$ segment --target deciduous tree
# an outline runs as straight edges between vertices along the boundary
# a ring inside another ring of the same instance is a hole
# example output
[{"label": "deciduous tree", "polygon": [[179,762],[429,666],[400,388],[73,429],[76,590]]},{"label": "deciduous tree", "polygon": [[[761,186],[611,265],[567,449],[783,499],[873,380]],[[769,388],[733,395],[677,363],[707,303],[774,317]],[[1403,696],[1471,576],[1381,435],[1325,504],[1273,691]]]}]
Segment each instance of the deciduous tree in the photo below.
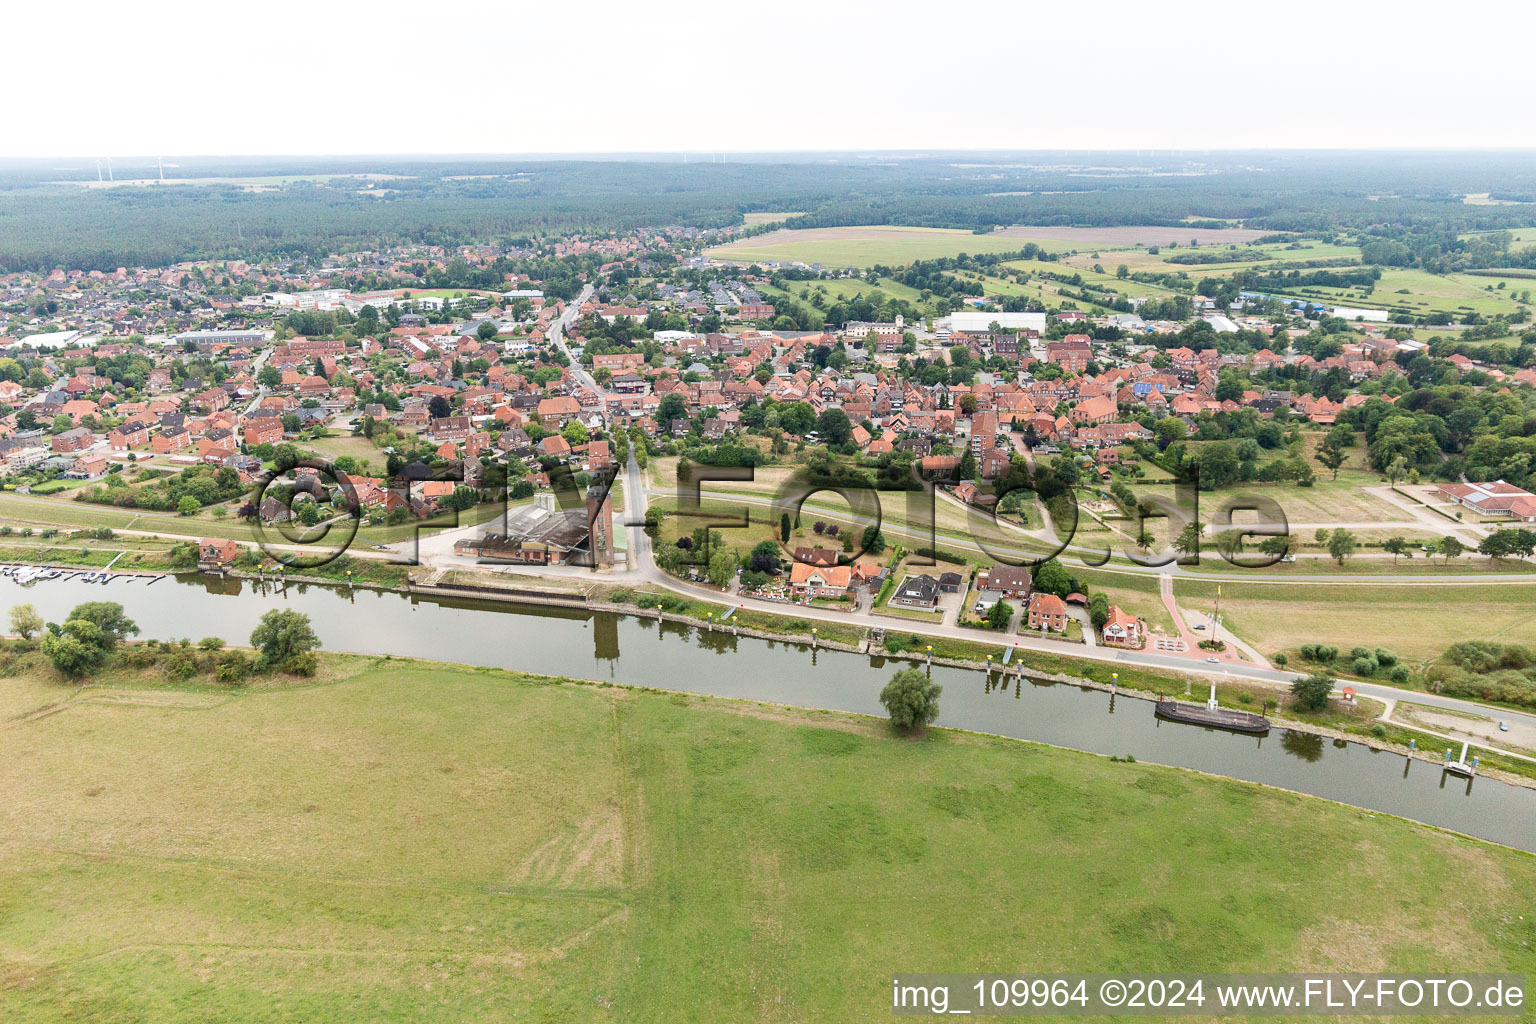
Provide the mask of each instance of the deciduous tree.
[{"label": "deciduous tree", "polygon": [[21,604],[15,606],[10,610],[9,619],[12,631],[23,639],[29,639],[35,634],[43,629],[45,624],[42,617],[31,604]]},{"label": "deciduous tree", "polygon": [[908,668],[895,673],[880,694],[880,699],[888,714],[892,725],[898,729],[909,730],[930,724],[937,718],[942,687],[931,680],[922,669]]},{"label": "deciduous tree", "polygon": [[1329,553],[1341,567],[1345,562],[1346,558],[1356,550],[1357,543],[1355,535],[1347,529],[1340,527],[1331,531],[1327,541]]},{"label": "deciduous tree", "polygon": [[1291,686],[1291,692],[1298,708],[1305,711],[1319,711],[1325,709],[1335,684],[1335,679],[1323,673],[1317,673],[1312,675],[1295,679]]},{"label": "deciduous tree", "polygon": [[320,646],[320,642],[313,630],[308,616],[295,610],[274,610],[265,613],[250,636],[250,644],[261,651],[261,662],[268,668],[285,666]]}]

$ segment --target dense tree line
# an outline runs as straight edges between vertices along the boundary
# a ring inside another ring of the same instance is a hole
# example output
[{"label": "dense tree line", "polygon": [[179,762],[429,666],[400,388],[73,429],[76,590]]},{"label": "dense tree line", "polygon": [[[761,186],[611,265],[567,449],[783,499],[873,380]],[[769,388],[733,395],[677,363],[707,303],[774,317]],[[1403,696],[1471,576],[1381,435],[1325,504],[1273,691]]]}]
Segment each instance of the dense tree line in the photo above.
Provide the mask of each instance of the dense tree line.
[{"label": "dense tree line", "polygon": [[[1082,154],[1088,164],[1120,169],[1088,179],[1062,165],[1061,153],[1003,161],[987,156],[972,168],[947,158],[873,163],[825,160],[691,164],[603,161],[499,162],[370,161],[369,170],[406,175],[381,184],[345,179],[251,191],[225,184],[92,189],[45,184],[52,179],[93,179],[94,167],[61,172],[42,161],[13,168],[0,177],[0,270],[69,268],[110,270],[122,265],[159,265],[191,258],[310,256],[395,244],[439,244],[536,239],[575,232],[604,233],[663,225],[740,229],[744,209],[808,210],[787,222],[790,227],[897,224],[985,230],[1008,224],[1092,226],[1167,225],[1173,242],[1186,229],[1237,221],[1275,233],[1301,233],[1320,238],[1357,237],[1370,247],[1370,262],[1436,269],[1536,262],[1536,248],[1507,253],[1498,236],[1462,237],[1532,224],[1528,206],[1463,204],[1461,196],[1476,192],[1536,193],[1536,169],[1514,155],[1393,154],[1392,159],[1358,155],[1226,154],[1203,162],[1201,173],[1154,176],[1123,154]],[[182,176],[359,173],[357,160],[206,162],[180,170]],[[1183,158],[1153,156],[1154,169],[1190,171]]]}]

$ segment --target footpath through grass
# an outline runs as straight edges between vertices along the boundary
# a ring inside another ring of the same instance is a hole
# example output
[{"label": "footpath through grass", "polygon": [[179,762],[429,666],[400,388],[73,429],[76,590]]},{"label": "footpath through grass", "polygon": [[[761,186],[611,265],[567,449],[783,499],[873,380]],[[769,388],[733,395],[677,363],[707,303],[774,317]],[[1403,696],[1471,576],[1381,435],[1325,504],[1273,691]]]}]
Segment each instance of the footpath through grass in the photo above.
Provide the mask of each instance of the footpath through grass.
[{"label": "footpath through grass", "polygon": [[[879,720],[680,695],[574,684],[494,670],[355,658],[326,658],[318,682],[165,688],[135,676],[79,691],[16,659],[0,686],[0,1019],[23,1021],[606,1021],[886,1021],[891,973],[910,968],[979,971],[1370,971],[1431,965],[1536,973],[1536,858],[1308,797],[1141,764],[937,729],[921,740],[893,738]],[[1448,921],[1457,925],[1453,964],[1443,938]]]}]

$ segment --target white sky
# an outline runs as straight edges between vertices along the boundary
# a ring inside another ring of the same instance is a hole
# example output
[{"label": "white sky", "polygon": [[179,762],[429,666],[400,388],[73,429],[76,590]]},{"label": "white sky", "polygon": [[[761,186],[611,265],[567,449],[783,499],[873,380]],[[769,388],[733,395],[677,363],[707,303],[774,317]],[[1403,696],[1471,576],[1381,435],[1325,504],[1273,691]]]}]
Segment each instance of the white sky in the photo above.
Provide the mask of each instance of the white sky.
[{"label": "white sky", "polygon": [[147,3],[13,1],[4,14],[9,109],[0,121],[0,156],[751,151],[878,149],[1536,147],[1528,53],[1536,12],[1532,0],[1290,2],[1264,5],[1203,0],[963,0],[844,4],[825,0],[743,4],[739,0],[422,2],[151,0]]}]

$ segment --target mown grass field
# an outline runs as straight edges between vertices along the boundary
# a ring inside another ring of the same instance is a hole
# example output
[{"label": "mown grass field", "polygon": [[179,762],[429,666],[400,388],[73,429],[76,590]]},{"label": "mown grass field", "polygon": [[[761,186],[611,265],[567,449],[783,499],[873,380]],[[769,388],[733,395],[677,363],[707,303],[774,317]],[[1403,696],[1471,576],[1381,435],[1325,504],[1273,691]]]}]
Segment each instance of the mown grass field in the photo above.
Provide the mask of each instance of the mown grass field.
[{"label": "mown grass field", "polygon": [[[1467,585],[1372,586],[1368,583],[1310,584],[1300,580],[1294,583],[1222,583],[1221,608],[1228,628],[1267,654],[1294,649],[1306,643],[1327,643],[1347,650],[1355,646],[1384,646],[1411,660],[1430,660],[1455,643],[1473,638],[1513,644],[1536,645],[1536,606],[1530,585]],[[1174,587],[1181,603],[1209,606],[1215,598],[1216,583],[1178,579]]]},{"label": "mown grass field", "polygon": [[[1405,521],[1413,520],[1411,514],[1366,491],[1366,486],[1382,486],[1386,481],[1372,472],[1341,469],[1337,480],[1331,480],[1329,471],[1321,465],[1312,463],[1318,475],[1312,487],[1299,487],[1292,483],[1262,484],[1255,482],[1238,484],[1209,491],[1198,491],[1199,514],[1203,522],[1210,523],[1224,505],[1244,495],[1275,500],[1292,524],[1318,524]],[[1170,484],[1137,485],[1132,481],[1131,488],[1138,497],[1160,495],[1172,501],[1176,489]]]},{"label": "mown grass field", "polygon": [[0,795],[0,1018],[21,1021],[605,1021],[885,1021],[891,973],[911,969],[1002,971],[1384,970],[1446,963],[1445,922],[1456,921],[1456,963],[1482,970],[1536,971],[1536,859],[1422,826],[1262,787],[1010,741],[935,730],[922,740],[895,739],[874,719],[558,682],[499,671],[353,659],[328,661],[325,683],[242,693],[134,687],[73,690],[28,674],[0,680]]}]

